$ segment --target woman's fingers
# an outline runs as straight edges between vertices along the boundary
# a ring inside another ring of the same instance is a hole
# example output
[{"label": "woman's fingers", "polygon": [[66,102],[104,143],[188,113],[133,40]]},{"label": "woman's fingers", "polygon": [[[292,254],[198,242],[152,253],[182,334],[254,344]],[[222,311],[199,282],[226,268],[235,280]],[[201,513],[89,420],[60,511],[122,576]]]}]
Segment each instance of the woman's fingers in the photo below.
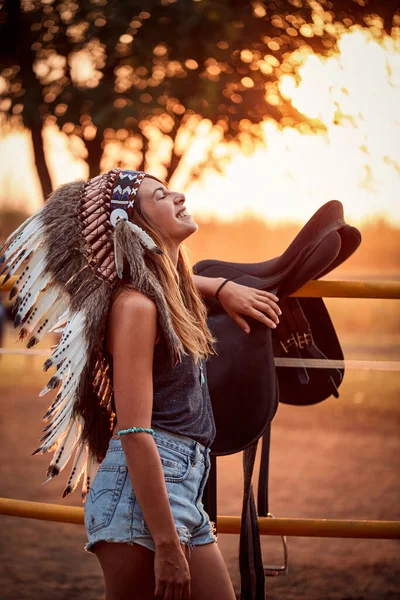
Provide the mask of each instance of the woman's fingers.
[{"label": "woman's fingers", "polygon": [[275,302],[262,300],[254,300],[252,308],[263,312],[267,313],[270,318],[277,324],[279,323],[279,319],[278,315],[283,314],[279,307]]},{"label": "woman's fingers", "polygon": [[164,585],[161,581],[156,579],[156,585],[154,595],[156,600],[165,600],[165,589],[166,589]]},{"label": "woman's fingers", "polygon": [[271,328],[275,329],[279,321],[279,320],[275,312],[271,309],[272,314],[274,315],[273,318],[269,318],[264,312],[267,305],[264,304],[260,311],[253,306],[247,314],[253,318],[265,324]]},{"label": "woman's fingers", "polygon": [[277,324],[279,324],[279,319],[278,315],[282,314],[282,312],[278,305],[275,302],[264,296],[263,298],[253,300],[253,304],[250,308],[250,312],[247,312],[248,315],[252,317],[265,324],[271,328],[276,328]]},{"label": "woman's fingers", "polygon": [[276,302],[280,301],[279,300],[279,299],[276,295],[271,292],[267,292],[269,291],[255,289],[256,292],[260,294],[269,298],[270,298]]},{"label": "woman's fingers", "polygon": [[191,585],[190,581],[188,582],[187,582],[183,589],[182,600],[190,600],[191,592]]},{"label": "woman's fingers", "polygon": [[[245,286],[232,282],[232,287],[227,285],[221,290],[222,294],[220,300],[227,312],[233,319],[246,333],[250,333],[250,328],[248,322],[242,317],[248,315],[263,323],[271,328],[275,328],[279,322],[279,315],[283,314],[277,303],[279,300],[278,296],[274,293]],[[222,293],[226,291],[225,295]]]},{"label": "woman's fingers", "polygon": [[277,303],[273,300],[271,298],[272,295],[274,298],[278,298],[276,296],[268,292],[265,292],[261,290],[257,290],[257,293],[260,294],[261,301],[266,302],[268,305],[272,307],[276,314],[280,315],[282,312],[280,308]]},{"label": "woman's fingers", "polygon": [[170,583],[166,583],[164,589],[164,593],[163,600],[174,600],[175,598],[174,589],[174,585]]},{"label": "woman's fingers", "polygon": [[164,596],[163,600],[174,600],[174,589],[172,585],[168,584],[166,584],[164,592]]}]

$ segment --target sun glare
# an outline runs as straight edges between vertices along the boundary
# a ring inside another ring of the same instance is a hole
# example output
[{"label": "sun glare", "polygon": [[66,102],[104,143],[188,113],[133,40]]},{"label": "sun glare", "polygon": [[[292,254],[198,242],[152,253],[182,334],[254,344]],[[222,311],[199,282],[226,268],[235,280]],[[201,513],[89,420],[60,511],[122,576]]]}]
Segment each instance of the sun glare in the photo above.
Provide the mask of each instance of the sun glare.
[{"label": "sun glare", "polygon": [[[271,222],[288,221],[303,221],[328,199],[339,199],[344,204],[347,218],[358,222],[384,216],[393,223],[400,223],[400,205],[398,198],[400,175],[400,39],[387,36],[375,36],[368,28],[355,27],[339,35],[335,52],[325,58],[308,52],[295,51],[291,56],[298,66],[295,75],[283,74],[278,83],[279,92],[301,113],[316,125],[315,131],[299,126],[281,126],[267,116],[260,127],[265,144],[251,153],[234,145],[222,144],[217,130],[207,119],[199,123],[194,137],[183,132],[177,142],[186,148],[180,166],[172,178],[171,185],[186,192],[188,206],[192,214],[201,218],[217,218],[230,221],[248,212]],[[0,138],[1,165],[0,172],[1,189],[0,204],[11,203],[33,213],[41,204],[40,189],[33,160],[30,136],[25,130]],[[54,186],[88,175],[84,144],[80,138],[67,136],[52,125],[45,130],[45,150]],[[190,167],[203,158],[211,142],[216,146],[216,155],[228,153],[230,159],[221,174],[206,169],[196,182],[188,182],[185,175]],[[157,150],[149,155],[148,170],[156,172],[161,147],[168,153],[170,147],[160,139],[154,146]],[[117,149],[110,147],[108,162],[115,159]],[[134,151],[125,153],[128,169],[130,157],[135,156]]]}]

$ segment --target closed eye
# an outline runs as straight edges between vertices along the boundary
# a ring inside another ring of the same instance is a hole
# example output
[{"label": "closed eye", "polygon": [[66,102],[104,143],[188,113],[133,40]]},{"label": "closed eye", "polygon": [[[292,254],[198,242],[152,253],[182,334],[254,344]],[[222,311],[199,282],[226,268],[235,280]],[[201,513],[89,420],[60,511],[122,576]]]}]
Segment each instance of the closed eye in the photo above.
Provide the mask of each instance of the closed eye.
[{"label": "closed eye", "polygon": [[154,190],[153,194],[154,198],[157,194],[157,200],[165,198],[167,194],[167,191],[163,188],[159,187]]}]

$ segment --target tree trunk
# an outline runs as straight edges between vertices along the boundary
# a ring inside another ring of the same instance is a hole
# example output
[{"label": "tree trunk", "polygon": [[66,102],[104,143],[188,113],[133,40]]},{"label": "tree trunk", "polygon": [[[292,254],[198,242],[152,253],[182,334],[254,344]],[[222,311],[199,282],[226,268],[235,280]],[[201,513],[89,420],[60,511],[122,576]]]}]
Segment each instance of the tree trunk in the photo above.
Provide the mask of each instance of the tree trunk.
[{"label": "tree trunk", "polygon": [[142,142],[143,146],[142,147],[142,159],[141,163],[138,168],[139,171],[145,171],[146,169],[146,157],[148,150],[149,144],[149,140],[141,131]]},{"label": "tree trunk", "polygon": [[169,181],[176,170],[179,164],[182,157],[177,155],[175,152],[175,143],[177,135],[183,121],[183,115],[179,117],[176,115],[173,128],[169,135],[173,141],[173,146],[170,159],[170,162],[167,169],[167,180]]},{"label": "tree trunk", "polygon": [[103,153],[102,143],[103,141],[103,132],[98,129],[95,136],[93,140],[86,140],[86,147],[88,151],[88,156],[87,160],[89,167],[89,178],[92,178],[100,174],[100,164]]},{"label": "tree trunk", "polygon": [[44,199],[46,201],[53,189],[49,171],[46,162],[43,144],[42,129],[40,126],[32,126],[31,131],[32,139],[34,151],[35,163],[41,185]]},{"label": "tree trunk", "polygon": [[170,163],[168,167],[168,173],[167,177],[168,181],[171,179],[179,164],[181,159],[181,156],[179,156],[173,152],[171,158]]},{"label": "tree trunk", "polygon": [[30,20],[23,17],[21,6],[21,2],[13,2],[10,0],[7,3],[7,10],[9,10],[10,20],[10,37],[15,37],[12,48],[16,55],[15,57],[21,69],[23,86],[25,91],[24,104],[22,115],[24,125],[31,131],[34,154],[35,164],[42,189],[44,199],[45,201],[52,191],[52,185],[49,171],[47,165],[44,152],[42,133],[43,124],[40,109],[40,105],[43,101],[41,91],[41,87],[33,70],[33,66],[35,58],[35,54],[31,47],[30,26]]}]

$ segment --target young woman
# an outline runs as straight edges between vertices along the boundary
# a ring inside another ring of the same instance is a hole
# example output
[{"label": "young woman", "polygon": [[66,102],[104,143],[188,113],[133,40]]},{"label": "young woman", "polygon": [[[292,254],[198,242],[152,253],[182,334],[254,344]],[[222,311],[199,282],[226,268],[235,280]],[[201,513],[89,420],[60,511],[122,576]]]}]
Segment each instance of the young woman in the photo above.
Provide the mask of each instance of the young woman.
[{"label": "young woman", "polygon": [[206,362],[215,341],[208,327],[202,296],[217,296],[227,313],[248,333],[249,329],[244,314],[275,328],[280,312],[275,295],[227,281],[193,276],[181,243],[199,228],[192,217],[185,213],[185,198],[148,173],[116,169],[88,181],[69,183],[55,191],[42,208],[19,227],[0,248],[0,262],[6,281],[22,264],[23,270],[9,296],[14,298],[14,327],[21,327],[20,339],[30,336],[26,347],[32,347],[49,331],[64,331],[44,370],[54,365],[58,369],[40,395],[59,386],[60,390],[43,419],[48,422],[37,453],[55,451],[48,470],[49,479],[59,474],[75,451],[73,465],[64,496],[75,489],[82,475],[87,549],[96,555],[104,572],[106,600],[235,600],[233,587],[208,516],[201,502],[210,467],[210,447],[216,434],[207,381]]},{"label": "young woman", "polygon": [[[114,431],[127,429],[132,425],[155,430],[154,437],[145,432],[113,437],[106,457],[92,486],[95,491],[85,502],[85,521],[89,539],[87,549],[93,551],[99,560],[104,574],[107,600],[141,599],[186,600],[235,600],[234,591],[208,516],[203,509],[201,498],[210,468],[209,448],[216,434],[206,382],[201,385],[201,374],[205,375],[204,351],[197,366],[191,354],[172,372],[163,338],[160,334],[155,304],[144,295],[125,286],[120,288],[110,311],[107,335],[107,349],[112,358],[117,424]],[[198,226],[186,210],[184,196],[169,189],[155,179],[146,177],[140,186],[135,201],[134,221],[148,230],[154,239],[161,231],[172,263],[167,262],[163,276],[166,292],[173,294],[171,282],[175,281],[173,269],[183,258],[180,243],[198,230]],[[96,528],[99,518],[96,505],[103,490],[114,489],[117,484],[122,489],[111,520],[104,528]],[[181,320],[189,342],[199,339],[198,355],[209,338],[204,312],[200,321],[182,313]],[[271,294],[261,293],[258,308],[269,312],[268,326],[278,321],[279,309]],[[198,303],[189,271],[181,269],[179,284],[193,303]],[[115,474],[117,469],[126,465],[131,479],[117,480]],[[212,279],[210,294],[216,291],[221,282]],[[231,285],[230,281],[221,291],[221,298]],[[194,336],[197,326],[204,337]],[[182,310],[177,302],[176,311]]]}]

